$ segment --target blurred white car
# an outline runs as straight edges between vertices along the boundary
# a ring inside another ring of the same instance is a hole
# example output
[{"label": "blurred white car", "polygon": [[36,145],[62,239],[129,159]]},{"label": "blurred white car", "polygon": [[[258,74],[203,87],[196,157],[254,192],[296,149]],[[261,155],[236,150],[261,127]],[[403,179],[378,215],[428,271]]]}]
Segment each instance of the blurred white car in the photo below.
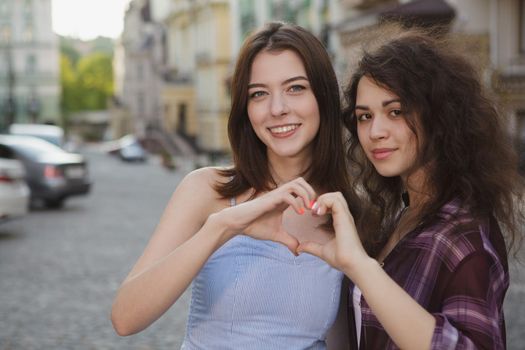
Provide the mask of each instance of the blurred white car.
[{"label": "blurred white car", "polygon": [[0,144],[0,221],[16,217],[25,215],[28,211],[30,196],[30,191],[24,179],[25,175],[24,165],[16,159],[12,151],[8,148]]},{"label": "blurred white car", "polygon": [[36,124],[11,124],[9,127],[9,133],[15,135],[21,135],[37,137],[43,139],[56,145],[63,148],[64,144],[64,132],[62,128],[54,125]]},{"label": "blurred white car", "polygon": [[128,161],[131,162],[135,161],[140,162],[146,161],[147,157],[147,152],[143,147],[138,139],[133,135],[127,135],[115,141],[110,141],[105,148],[107,152],[113,155],[117,155],[119,157],[124,161]]}]

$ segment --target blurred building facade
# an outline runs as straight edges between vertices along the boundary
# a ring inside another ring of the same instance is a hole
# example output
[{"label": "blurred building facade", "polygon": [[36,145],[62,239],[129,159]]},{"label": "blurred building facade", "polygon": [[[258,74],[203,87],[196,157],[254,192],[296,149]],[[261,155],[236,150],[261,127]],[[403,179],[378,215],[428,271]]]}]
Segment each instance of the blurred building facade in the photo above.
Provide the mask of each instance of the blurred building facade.
[{"label": "blurred building facade", "polygon": [[490,44],[490,83],[510,117],[510,125],[519,152],[525,154],[525,0],[490,0],[489,4]]},{"label": "blurred building facade", "polygon": [[164,87],[162,92],[164,129],[169,133],[183,136],[198,149],[210,153],[223,153],[227,148],[226,125],[229,108],[229,99],[225,83],[231,58],[230,39],[231,18],[228,0],[205,1],[201,0],[191,1],[187,0],[157,1],[153,0],[153,16],[166,27],[166,64],[164,68]]},{"label": "blurred building facade", "polygon": [[414,25],[424,26],[435,25],[443,25],[460,42],[466,53],[479,68],[486,86],[494,95],[503,111],[508,118],[510,136],[516,140],[516,144],[525,144],[525,0],[406,0],[402,1],[382,0],[339,0],[340,13],[344,14],[335,25],[341,44],[341,54],[337,60],[339,71],[344,73],[339,76],[343,85],[348,74],[349,62],[353,62],[360,49],[363,31],[373,27],[385,20],[398,20],[409,26]]},{"label": "blurred building facade", "polygon": [[114,65],[115,79],[115,96],[111,102],[113,132],[115,137],[121,136],[132,131],[143,137],[147,130],[153,128],[159,128],[161,123],[160,115],[162,106],[160,97],[162,84],[161,73],[163,61],[163,30],[161,25],[152,21],[151,16],[150,2],[146,0],[132,0],[125,14],[123,32],[115,47]]},{"label": "blurred building facade", "polygon": [[[257,0],[133,0],[127,14],[126,28],[122,38],[122,61],[126,63],[123,70],[120,88],[123,104],[129,108],[136,119],[142,118],[142,128],[151,123],[157,125],[168,134],[182,136],[199,150],[210,153],[224,153],[229,151],[226,127],[230,104],[229,83],[236,57],[243,41],[252,30],[271,20],[280,20],[298,24],[313,32],[325,45],[333,60],[336,72],[343,86],[363,39],[361,33],[385,20],[400,20],[411,25],[443,25],[461,41],[466,51],[481,68],[487,87],[494,92],[507,113],[514,136],[521,134],[525,140],[525,95],[524,91],[525,51],[525,0]],[[142,66],[148,65],[148,69],[132,68],[140,61]],[[144,17],[146,6],[148,16]]]},{"label": "blurred building facade", "polygon": [[298,1],[268,0],[151,0],[152,18],[164,26],[166,35],[166,60],[163,66],[162,113],[163,127],[167,132],[185,136],[199,150],[209,153],[228,153],[227,122],[230,105],[229,85],[234,63],[242,42],[249,33],[269,20],[281,20],[300,24],[328,40],[327,32],[329,0]]},{"label": "blurred building facade", "polygon": [[14,122],[41,122],[60,123],[60,94],[59,49],[58,36],[52,31],[51,14],[51,0],[0,0],[0,129]]}]

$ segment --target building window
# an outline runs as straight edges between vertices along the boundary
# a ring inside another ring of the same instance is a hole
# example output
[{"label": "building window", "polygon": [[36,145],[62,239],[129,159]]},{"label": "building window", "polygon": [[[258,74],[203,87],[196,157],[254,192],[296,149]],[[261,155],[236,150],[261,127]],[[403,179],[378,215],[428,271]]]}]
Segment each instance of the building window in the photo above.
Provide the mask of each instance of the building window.
[{"label": "building window", "polygon": [[144,68],[142,63],[140,61],[137,65],[137,79],[142,81],[144,78]]},{"label": "building window", "polygon": [[0,1],[0,18],[5,17],[7,17],[8,7],[7,8],[7,3],[3,1]]},{"label": "building window", "polygon": [[187,105],[184,103],[180,103],[178,106],[178,123],[177,132],[183,134],[187,134]]},{"label": "building window", "polygon": [[244,39],[254,28],[256,24],[254,1],[244,0],[240,2],[241,34]]},{"label": "building window", "polygon": [[11,41],[11,29],[9,24],[5,25],[1,28],[1,34],[0,32],[2,43],[7,44],[9,44]]},{"label": "building window", "polygon": [[31,0],[25,0],[24,8],[24,12],[27,13],[31,13],[33,9],[33,1]]},{"label": "building window", "polygon": [[515,143],[517,152],[519,156],[519,168],[521,173],[525,176],[525,110],[520,110],[516,112],[517,120],[517,131],[515,137]]},{"label": "building window", "polygon": [[145,117],[145,109],[146,111],[145,104],[145,97],[143,93],[141,92],[140,91],[137,95],[137,107],[138,117],[142,119],[146,118]]},{"label": "building window", "polygon": [[520,0],[519,3],[519,49],[521,54],[525,56],[525,0]]},{"label": "building window", "polygon": [[35,55],[28,55],[26,59],[26,72],[29,74],[33,74],[36,72],[37,64],[37,60]]},{"label": "building window", "polygon": [[24,31],[23,37],[25,42],[32,42],[34,38],[34,33],[32,25],[27,25]]}]

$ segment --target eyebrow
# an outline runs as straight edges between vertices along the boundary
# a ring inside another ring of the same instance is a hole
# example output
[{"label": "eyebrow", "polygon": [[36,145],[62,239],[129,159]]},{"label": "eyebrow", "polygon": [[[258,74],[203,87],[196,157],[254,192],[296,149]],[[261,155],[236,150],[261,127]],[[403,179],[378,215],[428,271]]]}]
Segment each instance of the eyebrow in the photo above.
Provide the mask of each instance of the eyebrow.
[{"label": "eyebrow", "polygon": [[[285,80],[286,81],[283,81],[281,85],[285,85],[298,80],[304,80],[308,81],[308,79],[306,77],[302,76],[296,76]],[[259,87],[266,87],[266,84],[258,83],[253,83],[248,85],[248,89]]]},{"label": "eyebrow", "polygon": [[[399,99],[393,99],[391,100],[383,101],[382,104],[383,107],[385,107],[389,105],[389,104],[396,103],[401,103],[401,100]],[[356,104],[355,109],[369,110],[369,106],[357,105]]]}]

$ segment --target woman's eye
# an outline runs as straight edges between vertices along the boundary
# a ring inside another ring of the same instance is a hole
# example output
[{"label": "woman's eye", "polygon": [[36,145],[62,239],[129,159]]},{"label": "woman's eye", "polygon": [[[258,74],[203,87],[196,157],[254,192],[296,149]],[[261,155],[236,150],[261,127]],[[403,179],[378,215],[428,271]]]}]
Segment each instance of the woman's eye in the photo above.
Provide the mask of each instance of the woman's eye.
[{"label": "woman's eye", "polygon": [[365,121],[371,119],[371,115],[367,113],[362,114],[358,115],[357,116],[357,120],[360,121]]},{"label": "woman's eye", "polygon": [[249,95],[251,99],[252,98],[255,98],[263,96],[266,94],[265,91],[256,91],[254,92]]},{"label": "woman's eye", "polygon": [[395,117],[402,116],[403,114],[402,110],[398,109],[395,109],[391,111],[391,115]]},{"label": "woman's eye", "polygon": [[305,87],[301,85],[294,85],[289,88],[290,93],[291,92],[299,92],[305,90]]}]

